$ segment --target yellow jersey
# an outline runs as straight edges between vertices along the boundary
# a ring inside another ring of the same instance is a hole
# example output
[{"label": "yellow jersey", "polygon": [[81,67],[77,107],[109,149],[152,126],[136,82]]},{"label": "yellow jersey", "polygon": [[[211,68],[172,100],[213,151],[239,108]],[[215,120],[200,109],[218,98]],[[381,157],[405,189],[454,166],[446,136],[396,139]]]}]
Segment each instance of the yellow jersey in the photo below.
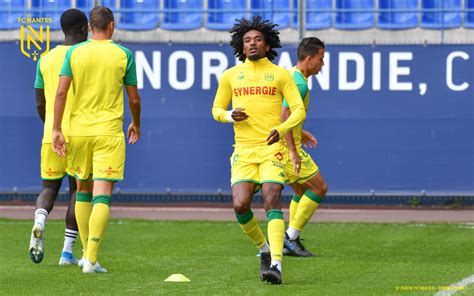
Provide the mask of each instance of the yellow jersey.
[{"label": "yellow jersey", "polygon": [[[305,116],[304,107],[297,88],[288,71],[274,64],[265,57],[255,61],[246,59],[244,63],[235,66],[225,71],[221,77],[213,105],[212,112],[214,119],[220,122],[227,122],[226,116],[229,105],[232,104],[232,108],[244,108],[246,113],[249,117],[245,120],[234,123],[235,141],[235,146],[248,146],[265,144],[270,131],[274,129],[278,131],[280,136],[280,141],[283,141],[283,136],[298,124],[304,120]],[[287,121],[281,123],[281,109],[283,98],[287,98],[292,114]]]},{"label": "yellow jersey", "polygon": [[136,70],[135,63],[132,52],[128,49],[110,40],[96,40],[92,39],[70,47],[66,54],[60,75],[72,77],[72,87],[74,91],[74,99],[71,109],[69,136],[100,136],[104,135],[117,136],[123,136],[123,124],[124,108],[123,85],[137,85]]},{"label": "yellow jersey", "polygon": [[[54,110],[55,98],[59,81],[59,75],[67,50],[72,46],[58,45],[38,61],[37,65],[35,83],[35,88],[40,89],[44,89],[44,93],[46,102],[45,111],[45,119],[42,143],[52,143],[52,132],[54,117]],[[66,96],[68,97],[62,121],[62,131],[67,140],[67,138],[69,127],[69,121],[71,105],[71,101],[73,100],[73,93],[71,88]]]}]

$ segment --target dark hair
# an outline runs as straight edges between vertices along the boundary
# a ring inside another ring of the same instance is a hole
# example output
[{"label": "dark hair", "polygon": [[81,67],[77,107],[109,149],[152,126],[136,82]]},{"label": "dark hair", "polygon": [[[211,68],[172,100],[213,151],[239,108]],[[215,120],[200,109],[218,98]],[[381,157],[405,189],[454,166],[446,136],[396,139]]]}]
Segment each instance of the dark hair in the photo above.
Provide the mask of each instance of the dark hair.
[{"label": "dark hair", "polygon": [[318,52],[320,48],[321,49],[324,49],[325,47],[324,43],[319,39],[315,37],[309,37],[302,39],[298,47],[297,53],[299,61],[304,60],[307,56],[311,56]]},{"label": "dark hair", "polygon": [[90,15],[90,24],[92,28],[97,29],[101,31],[105,31],[110,23],[110,22],[114,21],[114,17],[112,12],[108,7],[100,6],[96,6],[91,10]]},{"label": "dark hair", "polygon": [[279,55],[274,49],[277,48],[281,48],[279,36],[279,32],[273,28],[278,25],[272,23],[268,20],[262,21],[262,17],[257,15],[250,20],[245,18],[239,19],[241,20],[236,19],[236,22],[233,27],[229,32],[232,34],[230,44],[234,50],[234,54],[240,61],[244,61],[246,57],[243,51],[243,37],[248,31],[252,30],[256,30],[262,33],[265,40],[265,44],[269,46],[270,50],[267,52],[266,57],[270,60],[272,60]]},{"label": "dark hair", "polygon": [[82,34],[82,30],[86,25],[86,28],[88,23],[86,15],[82,11],[72,8],[74,9],[69,9],[63,12],[60,19],[60,22],[62,30],[66,35],[77,35]]}]

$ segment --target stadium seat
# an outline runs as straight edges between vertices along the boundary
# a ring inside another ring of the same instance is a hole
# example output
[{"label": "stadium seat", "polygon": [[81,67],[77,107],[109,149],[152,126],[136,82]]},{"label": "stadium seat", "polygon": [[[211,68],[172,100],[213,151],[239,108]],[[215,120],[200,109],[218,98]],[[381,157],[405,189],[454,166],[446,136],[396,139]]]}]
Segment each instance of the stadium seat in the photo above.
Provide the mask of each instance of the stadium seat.
[{"label": "stadium seat", "polygon": [[273,23],[278,25],[278,29],[284,29],[289,27],[289,0],[251,0],[251,8],[252,16],[256,15],[260,15],[265,20],[269,20]]},{"label": "stadium seat", "polygon": [[[32,10],[33,12],[32,17],[37,18],[51,18],[53,23],[50,23],[50,30],[61,30],[60,21],[60,17],[63,12],[68,9],[72,7],[71,0],[32,0]],[[37,26],[32,27],[39,27],[39,25],[35,25]]]},{"label": "stadium seat", "polygon": [[[159,13],[158,11],[160,7],[159,0],[120,0],[120,11],[119,21],[116,28],[127,30],[151,30],[157,28],[159,23]],[[134,9],[139,11],[129,11]]]},{"label": "stadium seat", "polygon": [[[191,30],[200,28],[202,25],[203,0],[164,0],[164,17],[163,22],[161,28],[168,30]],[[186,12],[186,10],[192,11],[194,12]]]},{"label": "stadium seat", "polygon": [[[455,9],[461,10],[461,0],[446,0],[442,1],[436,0],[422,0],[422,12],[421,27],[428,29],[446,29],[459,27],[461,24],[461,15],[460,11],[451,11]],[[425,9],[436,9],[440,11],[425,11]],[[443,13],[442,9],[448,9],[451,10]]]},{"label": "stadium seat", "polygon": [[246,0],[208,0],[208,16],[206,24],[206,28],[213,30],[228,30],[232,28],[235,22],[235,19],[239,19],[247,16],[247,9]]},{"label": "stadium seat", "polygon": [[25,11],[25,0],[0,0],[0,8],[3,12],[0,12],[0,30],[18,29],[21,25],[17,20],[18,18],[27,16]]},{"label": "stadium seat", "polygon": [[[328,10],[332,9],[332,0],[306,0],[306,30],[316,30],[328,28],[332,26],[332,21],[331,12],[317,10]],[[293,16],[293,27],[297,28],[299,24],[298,17],[298,1],[293,1],[294,9],[295,12]]]},{"label": "stadium seat", "polygon": [[[76,8],[80,10],[85,13],[88,19],[89,19],[89,14],[92,9],[95,5],[94,4],[94,0],[76,0]],[[111,6],[110,8],[113,10],[113,9]],[[103,5],[106,6],[108,5]]]},{"label": "stadium seat", "polygon": [[470,9],[473,11],[470,11],[466,12],[464,22],[464,27],[469,28],[474,28],[474,0],[465,0],[465,7],[466,9]]},{"label": "stadium seat", "polygon": [[[396,30],[403,29],[408,29],[413,28],[418,26],[418,17],[417,13],[418,7],[418,0],[379,0],[379,10],[382,10],[379,14],[378,21],[378,27],[382,29]],[[408,11],[404,12],[398,12],[382,11],[385,9],[401,10],[403,9],[410,10],[414,10],[411,12]]]},{"label": "stadium seat", "polygon": [[[368,29],[374,27],[374,0],[336,0],[336,9],[337,9],[335,23],[334,27],[338,29],[347,30],[355,30]],[[365,10],[363,11],[352,11],[350,10]]]}]

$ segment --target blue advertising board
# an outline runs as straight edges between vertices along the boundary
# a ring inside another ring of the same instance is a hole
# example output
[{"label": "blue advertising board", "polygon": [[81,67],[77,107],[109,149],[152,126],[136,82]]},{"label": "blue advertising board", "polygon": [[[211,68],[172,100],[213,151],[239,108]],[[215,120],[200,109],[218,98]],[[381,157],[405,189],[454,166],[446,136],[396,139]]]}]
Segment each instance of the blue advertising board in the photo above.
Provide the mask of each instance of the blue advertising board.
[{"label": "blue advertising board", "polygon": [[[328,45],[322,73],[310,79],[311,99],[305,128],[316,136],[319,143],[317,148],[308,150],[318,164],[331,192],[369,193],[372,189],[376,192],[409,192],[425,190],[429,192],[474,193],[474,45],[400,46],[334,46]],[[230,190],[230,167],[229,158],[232,152],[233,132],[231,124],[221,124],[212,119],[211,108],[220,75],[226,68],[236,65],[230,46],[215,44],[125,44],[135,54],[142,107],[142,137],[137,145],[127,145],[125,180],[117,185],[124,192],[212,192]],[[23,190],[38,190],[41,185],[39,166],[42,125],[35,108],[34,80],[36,63],[22,55],[17,43],[0,43],[1,63],[0,127],[3,133],[0,142],[0,191]],[[292,67],[296,62],[296,44],[284,46],[275,62],[284,67]],[[127,112],[125,122],[126,127],[130,118]]]}]

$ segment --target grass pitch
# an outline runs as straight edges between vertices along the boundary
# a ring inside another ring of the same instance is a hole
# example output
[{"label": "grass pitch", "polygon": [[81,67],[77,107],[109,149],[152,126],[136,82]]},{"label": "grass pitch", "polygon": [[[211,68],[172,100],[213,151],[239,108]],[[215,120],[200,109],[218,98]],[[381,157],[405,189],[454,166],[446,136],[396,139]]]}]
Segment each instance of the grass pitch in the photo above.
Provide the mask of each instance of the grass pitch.
[{"label": "grass pitch", "polygon": [[[148,295],[152,294],[167,295],[359,295],[434,295],[433,288],[450,285],[474,274],[474,226],[467,224],[362,224],[314,223],[307,225],[302,236],[308,249],[318,253],[318,257],[312,258],[285,257],[283,264],[283,284],[279,286],[261,283],[258,276],[259,258],[255,256],[257,251],[235,222],[210,222],[202,221],[188,222],[129,220],[111,220],[99,256],[100,264],[110,271],[106,274],[83,274],[78,267],[57,265],[62,247],[64,230],[64,221],[47,221],[45,248],[45,257],[41,264],[33,264],[27,255],[32,221],[1,220],[0,221],[0,294],[7,295],[105,295]],[[173,273],[182,273],[192,281],[187,283],[172,283],[163,281]],[[471,284],[459,295],[467,295],[474,290]],[[76,257],[80,254],[80,240],[75,247]]]}]

